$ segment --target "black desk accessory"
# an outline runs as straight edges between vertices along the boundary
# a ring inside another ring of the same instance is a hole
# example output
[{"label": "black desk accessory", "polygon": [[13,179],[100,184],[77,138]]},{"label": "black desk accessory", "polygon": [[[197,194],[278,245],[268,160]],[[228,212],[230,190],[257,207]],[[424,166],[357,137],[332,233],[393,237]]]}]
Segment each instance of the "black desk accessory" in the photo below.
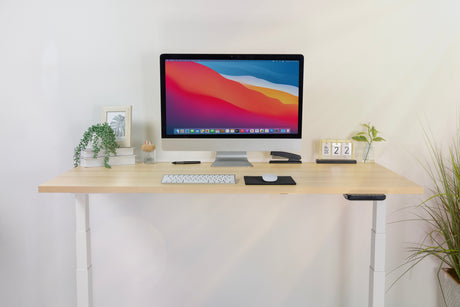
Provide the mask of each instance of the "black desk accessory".
[{"label": "black desk accessory", "polygon": [[244,176],[244,180],[246,185],[296,185],[296,183],[292,177],[290,176],[278,176],[278,177],[277,181],[271,182],[265,182],[262,178],[262,176]]},{"label": "black desk accessory", "polygon": [[356,160],[352,159],[316,159],[316,163],[321,164],[356,164],[357,162]]},{"label": "black desk accessory", "polygon": [[302,163],[301,160],[301,156],[296,154],[280,151],[271,151],[270,154],[275,157],[287,158],[289,160],[270,160],[269,163],[288,163],[297,164]]},{"label": "black desk accessory", "polygon": [[344,194],[345,199],[352,201],[382,201],[386,199],[386,195],[382,194]]},{"label": "black desk accessory", "polygon": [[199,164],[202,162],[198,161],[175,161],[173,162],[171,163],[173,164],[177,164],[175,165],[180,164]]}]

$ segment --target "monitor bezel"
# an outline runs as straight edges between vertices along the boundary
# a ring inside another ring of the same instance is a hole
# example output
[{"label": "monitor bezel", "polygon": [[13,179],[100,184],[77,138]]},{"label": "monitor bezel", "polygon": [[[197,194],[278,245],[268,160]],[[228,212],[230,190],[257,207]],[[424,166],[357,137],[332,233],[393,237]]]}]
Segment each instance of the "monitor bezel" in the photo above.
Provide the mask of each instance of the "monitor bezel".
[{"label": "monitor bezel", "polygon": [[[304,58],[302,54],[207,54],[185,53],[165,53],[160,55],[160,80],[161,102],[161,137],[164,139],[302,139],[303,98]],[[197,135],[189,134],[181,134],[177,135],[167,134],[166,111],[166,97],[165,74],[165,64],[166,60],[290,60],[299,61],[299,93],[298,116],[297,124],[298,126],[297,133],[280,133],[272,134],[268,133],[260,134],[201,134]]]}]

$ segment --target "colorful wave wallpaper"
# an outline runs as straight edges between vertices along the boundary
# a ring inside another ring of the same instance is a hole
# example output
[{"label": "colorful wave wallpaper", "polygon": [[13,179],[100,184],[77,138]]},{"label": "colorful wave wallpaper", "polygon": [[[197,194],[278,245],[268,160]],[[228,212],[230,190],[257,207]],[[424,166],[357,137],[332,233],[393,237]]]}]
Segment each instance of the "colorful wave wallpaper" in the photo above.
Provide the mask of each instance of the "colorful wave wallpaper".
[{"label": "colorful wave wallpaper", "polygon": [[289,128],[291,133],[297,133],[298,121],[298,82],[299,67],[297,62],[249,61],[200,61],[171,60],[165,62],[165,75],[166,101],[168,130],[177,128]]}]

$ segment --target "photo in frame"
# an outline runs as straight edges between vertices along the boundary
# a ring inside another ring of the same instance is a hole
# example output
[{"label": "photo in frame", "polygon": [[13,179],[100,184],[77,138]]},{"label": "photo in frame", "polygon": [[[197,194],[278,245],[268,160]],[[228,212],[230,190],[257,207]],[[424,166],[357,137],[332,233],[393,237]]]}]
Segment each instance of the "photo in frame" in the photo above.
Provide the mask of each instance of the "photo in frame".
[{"label": "photo in frame", "polygon": [[101,122],[107,122],[113,130],[115,134],[117,143],[122,147],[131,147],[131,138],[132,116],[132,106],[111,106],[107,107],[102,107],[102,113]]}]

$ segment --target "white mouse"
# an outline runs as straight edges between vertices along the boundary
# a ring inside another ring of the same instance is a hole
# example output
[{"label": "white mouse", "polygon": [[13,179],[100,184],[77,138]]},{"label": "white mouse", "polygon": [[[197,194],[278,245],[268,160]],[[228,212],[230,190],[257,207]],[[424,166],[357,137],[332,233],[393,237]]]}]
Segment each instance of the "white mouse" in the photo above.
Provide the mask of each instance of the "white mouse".
[{"label": "white mouse", "polygon": [[277,175],[271,174],[263,174],[262,177],[263,181],[268,182],[273,182],[277,181],[278,177]]}]

